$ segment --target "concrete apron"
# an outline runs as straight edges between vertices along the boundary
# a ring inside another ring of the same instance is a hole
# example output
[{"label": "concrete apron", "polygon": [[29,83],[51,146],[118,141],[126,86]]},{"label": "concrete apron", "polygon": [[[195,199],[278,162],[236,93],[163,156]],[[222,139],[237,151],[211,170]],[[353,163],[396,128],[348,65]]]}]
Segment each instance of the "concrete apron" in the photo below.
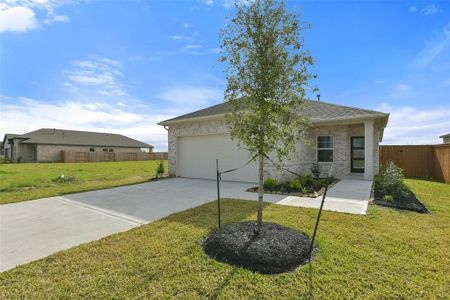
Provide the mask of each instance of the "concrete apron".
[{"label": "concrete apron", "polygon": [[15,267],[20,264],[27,263],[47,256],[58,251],[64,250],[91,241],[96,240],[114,233],[125,231],[145,223],[145,221],[134,217],[72,201],[60,196],[18,203],[0,205],[0,271],[4,271]]},{"label": "concrete apron", "polygon": [[[327,193],[324,204],[324,210],[348,213],[355,214],[366,215],[372,186],[372,181],[367,180],[363,180],[357,177],[350,176],[342,179],[330,189]],[[320,208],[322,196],[315,198],[289,196],[277,202],[277,204],[289,206],[313,208]]]}]

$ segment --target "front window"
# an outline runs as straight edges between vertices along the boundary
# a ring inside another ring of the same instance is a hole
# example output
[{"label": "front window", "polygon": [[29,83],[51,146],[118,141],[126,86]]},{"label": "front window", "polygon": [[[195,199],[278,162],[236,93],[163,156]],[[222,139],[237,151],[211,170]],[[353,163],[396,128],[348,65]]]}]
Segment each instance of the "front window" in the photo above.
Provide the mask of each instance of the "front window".
[{"label": "front window", "polygon": [[317,161],[320,162],[333,162],[333,158],[334,146],[333,136],[318,136],[317,139]]}]

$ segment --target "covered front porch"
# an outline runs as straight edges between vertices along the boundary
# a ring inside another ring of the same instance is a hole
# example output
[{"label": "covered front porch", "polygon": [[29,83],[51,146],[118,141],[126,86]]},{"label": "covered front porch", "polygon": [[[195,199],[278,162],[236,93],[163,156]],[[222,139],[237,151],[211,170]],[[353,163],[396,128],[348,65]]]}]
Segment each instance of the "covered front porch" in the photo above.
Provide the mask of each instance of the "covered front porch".
[{"label": "covered front porch", "polygon": [[[373,119],[367,119],[365,120],[356,120],[352,122],[340,123],[327,123],[317,124],[311,131],[311,136],[316,142],[314,147],[310,150],[306,147],[302,149],[303,157],[312,157],[321,166],[321,177],[326,176],[333,165],[333,170],[332,175],[339,178],[344,178],[350,175],[355,174],[359,175],[362,179],[370,181],[378,171],[378,145],[381,138],[381,124]],[[315,153],[312,156],[311,150]]]}]

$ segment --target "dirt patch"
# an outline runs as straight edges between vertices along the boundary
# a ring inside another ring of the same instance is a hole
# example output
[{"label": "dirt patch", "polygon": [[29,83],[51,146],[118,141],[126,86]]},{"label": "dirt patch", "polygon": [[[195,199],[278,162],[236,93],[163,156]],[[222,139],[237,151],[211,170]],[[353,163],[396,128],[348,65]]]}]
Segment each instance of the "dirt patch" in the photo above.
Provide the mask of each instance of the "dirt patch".
[{"label": "dirt patch", "polygon": [[303,233],[281,225],[273,223],[263,223],[262,231],[258,235],[254,234],[257,227],[256,222],[250,221],[245,222],[235,223],[225,225],[221,228],[213,231],[207,236],[203,242],[203,249],[208,256],[218,261],[246,268],[250,270],[266,274],[277,274],[292,271],[299,266],[308,262],[308,253],[311,242],[307,235]]},{"label": "dirt patch", "polygon": [[420,201],[415,195],[415,194],[409,191],[408,193],[401,195],[394,196],[392,201],[387,201],[382,198],[387,194],[381,191],[380,191],[375,191],[374,195],[374,199],[373,203],[382,206],[394,208],[398,209],[407,210],[413,211],[421,213],[431,213]]}]

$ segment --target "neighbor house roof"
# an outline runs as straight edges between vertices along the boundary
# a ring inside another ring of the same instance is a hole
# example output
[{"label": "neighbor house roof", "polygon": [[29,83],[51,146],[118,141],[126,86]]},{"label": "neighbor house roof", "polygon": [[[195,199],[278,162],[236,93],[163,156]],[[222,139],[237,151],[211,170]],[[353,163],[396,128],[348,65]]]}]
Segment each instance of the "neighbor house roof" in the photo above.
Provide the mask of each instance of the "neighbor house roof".
[{"label": "neighbor house roof", "polygon": [[442,135],[438,138],[443,138],[450,137],[450,133]]},{"label": "neighbor house roof", "polygon": [[119,134],[105,133],[80,131],[60,129],[54,129],[45,128],[27,133],[23,135],[16,135],[15,138],[27,138],[20,143],[35,144],[49,144],[72,145],[106,146],[113,147],[147,148],[153,148],[153,146],[136,140]]},{"label": "neighbor house roof", "polygon": [[[303,113],[309,116],[313,122],[317,122],[335,120],[344,120],[349,119],[382,117],[386,118],[390,115],[388,114],[376,111],[358,108],[333,104],[320,101],[305,100],[306,104],[302,108]],[[223,115],[231,111],[232,107],[227,101],[210,107],[163,121],[157,124],[164,125],[168,125],[172,123],[176,123],[193,119],[212,117]]]},{"label": "neighbor house roof", "polygon": [[24,135],[16,134],[7,133],[7,135],[6,133],[3,140],[3,144],[7,144],[8,143],[8,139],[19,138],[17,137],[21,137]]}]

